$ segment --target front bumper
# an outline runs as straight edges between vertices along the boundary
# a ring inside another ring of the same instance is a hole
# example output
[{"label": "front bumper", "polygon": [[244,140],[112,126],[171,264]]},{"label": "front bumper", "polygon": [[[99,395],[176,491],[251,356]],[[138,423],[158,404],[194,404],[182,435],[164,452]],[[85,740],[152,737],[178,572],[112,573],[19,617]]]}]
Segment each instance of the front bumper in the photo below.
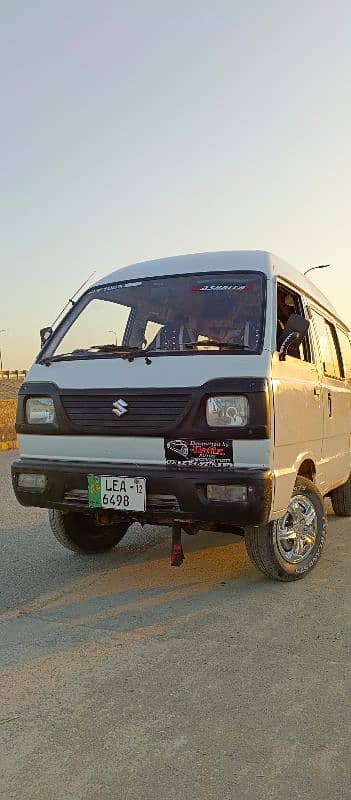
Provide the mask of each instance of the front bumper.
[{"label": "front bumper", "polygon": [[[265,469],[236,469],[220,472],[189,469],[185,470],[164,466],[144,465],[140,467],[122,464],[55,461],[25,458],[16,460],[12,466],[12,478],[14,491],[20,505],[96,514],[96,510],[88,507],[87,474],[117,476],[146,477],[147,495],[147,504],[145,513],[130,512],[130,519],[155,524],[170,524],[176,520],[193,523],[205,523],[209,527],[216,524],[233,528],[265,524],[269,519],[272,501],[272,471]],[[233,485],[243,485],[247,487],[247,501],[221,502],[209,500],[206,495],[206,484]],[[18,484],[18,476],[22,473],[46,474],[47,482],[45,490],[41,492],[20,488]]]}]

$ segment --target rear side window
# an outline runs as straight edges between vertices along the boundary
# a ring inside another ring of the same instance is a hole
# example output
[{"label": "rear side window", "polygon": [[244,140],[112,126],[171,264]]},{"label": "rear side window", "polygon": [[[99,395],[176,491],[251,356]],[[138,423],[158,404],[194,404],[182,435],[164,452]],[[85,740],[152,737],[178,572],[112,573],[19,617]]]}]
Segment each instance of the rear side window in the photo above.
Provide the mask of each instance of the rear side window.
[{"label": "rear side window", "polygon": [[346,332],[341,330],[340,327],[336,329],[340,347],[341,351],[342,358],[344,371],[344,376],[347,381],[351,383],[351,345],[350,340]]},{"label": "rear side window", "polygon": [[314,326],[318,341],[323,367],[324,374],[329,377],[333,378],[342,379],[343,375],[341,360],[338,350],[335,328],[332,324],[316,311],[312,310],[312,317]]}]

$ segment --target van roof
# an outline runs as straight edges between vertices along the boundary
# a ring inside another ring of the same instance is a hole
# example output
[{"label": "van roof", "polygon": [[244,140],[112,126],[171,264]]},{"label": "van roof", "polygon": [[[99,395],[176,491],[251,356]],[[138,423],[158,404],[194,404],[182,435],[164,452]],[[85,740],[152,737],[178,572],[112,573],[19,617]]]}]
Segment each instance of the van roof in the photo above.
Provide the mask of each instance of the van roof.
[{"label": "van roof", "polygon": [[117,269],[99,280],[94,286],[104,285],[121,281],[151,277],[177,275],[195,272],[210,272],[246,269],[263,271],[269,278],[277,277],[282,279],[292,286],[308,295],[331,314],[341,320],[337,312],[326,296],[301,272],[277,256],[267,251],[253,250],[239,250],[237,251],[227,251],[209,252],[181,255],[140,262]]}]

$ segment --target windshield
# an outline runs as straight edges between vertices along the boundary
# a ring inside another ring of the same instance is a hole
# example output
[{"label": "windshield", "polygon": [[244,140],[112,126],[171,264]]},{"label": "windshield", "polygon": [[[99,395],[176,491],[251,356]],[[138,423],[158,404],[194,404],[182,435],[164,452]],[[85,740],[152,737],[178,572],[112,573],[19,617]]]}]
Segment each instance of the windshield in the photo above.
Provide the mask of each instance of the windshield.
[{"label": "windshield", "polygon": [[264,311],[265,307],[265,277],[259,272],[218,272],[146,279],[112,284],[90,289],[73,308],[43,352],[41,357],[104,357],[133,355],[175,353],[193,354],[237,352],[244,351],[258,353],[262,348]]}]

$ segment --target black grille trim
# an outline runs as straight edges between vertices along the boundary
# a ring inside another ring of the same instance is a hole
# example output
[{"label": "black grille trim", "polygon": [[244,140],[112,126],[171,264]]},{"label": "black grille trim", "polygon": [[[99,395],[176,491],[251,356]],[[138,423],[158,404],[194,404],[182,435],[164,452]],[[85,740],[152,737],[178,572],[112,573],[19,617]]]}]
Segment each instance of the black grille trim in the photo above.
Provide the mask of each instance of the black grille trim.
[{"label": "black grille trim", "polygon": [[[78,431],[114,434],[133,428],[135,432],[147,430],[152,432],[167,431],[178,423],[190,400],[190,394],[177,394],[169,393],[146,395],[141,390],[140,394],[118,393],[95,394],[90,392],[83,395],[71,394],[61,394],[61,400],[64,411],[70,422]],[[119,418],[113,412],[113,402],[121,397],[128,403],[128,412]]]},{"label": "black grille trim", "polygon": [[[177,497],[173,495],[151,494],[147,494],[146,503],[146,512],[156,512],[160,513],[171,512],[176,513],[181,511],[181,509]],[[69,506],[80,507],[88,508],[88,489],[69,489],[64,492],[63,498],[63,502]]]},{"label": "black grille trim", "polygon": [[[18,433],[35,433],[41,435],[49,435],[155,437],[159,438],[180,437],[196,439],[265,439],[270,437],[270,407],[268,381],[263,378],[235,377],[213,379],[200,386],[195,387],[131,389],[121,387],[94,389],[59,388],[54,382],[25,382],[19,390],[16,429]],[[206,399],[213,394],[238,394],[246,396],[249,402],[249,421],[246,427],[239,428],[209,427],[206,422]],[[26,420],[26,404],[28,397],[47,396],[54,398],[56,421],[49,425],[29,425]],[[112,403],[121,398],[129,402],[131,411],[120,418],[112,414]]]}]

